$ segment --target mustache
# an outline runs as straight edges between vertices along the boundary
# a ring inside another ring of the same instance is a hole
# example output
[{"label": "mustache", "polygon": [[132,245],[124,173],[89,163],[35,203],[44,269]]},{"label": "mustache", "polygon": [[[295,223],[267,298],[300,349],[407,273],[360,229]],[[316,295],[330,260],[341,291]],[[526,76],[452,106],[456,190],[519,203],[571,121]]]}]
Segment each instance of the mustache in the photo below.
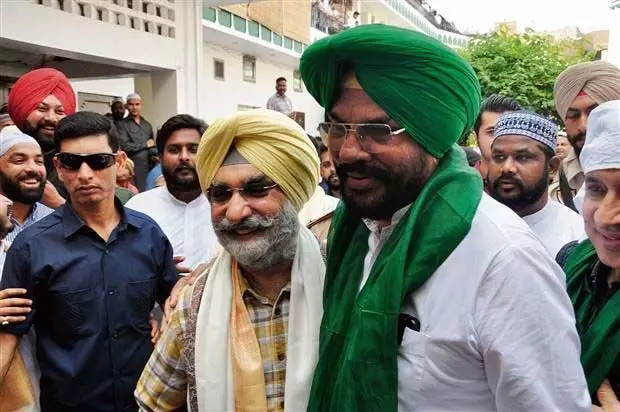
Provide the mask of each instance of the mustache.
[{"label": "mustache", "polygon": [[42,174],[33,171],[31,172],[26,172],[16,180],[20,181],[19,182],[33,178],[40,182],[44,179],[43,178]]},{"label": "mustache", "polygon": [[386,170],[382,168],[363,161],[356,161],[358,162],[342,164],[338,165],[337,170],[338,176],[346,177],[348,174],[355,173],[374,177],[380,180],[384,180],[389,178],[390,174]]},{"label": "mustache", "polygon": [[56,128],[58,123],[59,122],[47,120],[46,119],[42,119],[37,125],[37,128],[42,129],[40,128],[48,127],[52,127]]},{"label": "mustache", "polygon": [[196,172],[196,167],[191,165],[181,165],[174,168],[174,173],[178,172],[187,170],[191,171]]},{"label": "mustache", "polygon": [[513,184],[523,190],[524,186],[522,182],[522,181],[510,175],[503,174],[495,181],[494,186],[497,187],[502,183],[509,183]]},{"label": "mustache", "polygon": [[261,216],[257,214],[253,214],[242,221],[237,223],[232,223],[225,217],[214,223],[214,230],[217,232],[226,234],[231,232],[245,230],[268,229],[272,227],[275,223],[277,217]]}]

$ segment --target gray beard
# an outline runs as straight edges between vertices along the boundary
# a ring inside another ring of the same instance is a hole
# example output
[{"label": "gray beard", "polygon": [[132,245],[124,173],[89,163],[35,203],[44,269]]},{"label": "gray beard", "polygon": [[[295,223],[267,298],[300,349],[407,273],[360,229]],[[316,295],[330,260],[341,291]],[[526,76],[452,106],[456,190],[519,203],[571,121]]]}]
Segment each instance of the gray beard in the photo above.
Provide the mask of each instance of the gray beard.
[{"label": "gray beard", "polygon": [[[247,218],[242,223],[232,224],[225,218],[213,223],[215,232],[223,248],[232,255],[242,268],[249,270],[264,272],[281,264],[293,261],[297,250],[297,239],[299,231],[299,221],[297,212],[291,203],[287,201],[279,213],[274,216],[261,216],[255,214]],[[249,241],[239,241],[229,232],[239,229],[255,229],[253,228],[263,229],[262,235]]]}]

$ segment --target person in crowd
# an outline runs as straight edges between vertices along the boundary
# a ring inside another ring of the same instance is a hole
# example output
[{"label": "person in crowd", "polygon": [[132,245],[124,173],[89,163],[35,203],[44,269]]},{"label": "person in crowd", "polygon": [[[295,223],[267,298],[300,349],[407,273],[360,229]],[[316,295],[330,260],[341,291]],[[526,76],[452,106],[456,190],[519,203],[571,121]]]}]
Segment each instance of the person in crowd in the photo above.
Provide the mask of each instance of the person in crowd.
[{"label": "person in crowd", "polygon": [[603,406],[603,410],[616,411],[620,410],[620,330],[620,249],[620,196],[618,190],[620,186],[620,113],[620,100],[605,102],[593,110],[589,115],[585,142],[581,148],[580,161],[585,178],[585,193],[583,209],[587,239],[578,244],[569,244],[558,254],[558,261],[566,271],[567,288],[575,310],[582,349],[581,359],[593,401]]},{"label": "person in crowd", "polygon": [[201,189],[196,168],[196,155],[201,137],[208,127],[203,121],[187,114],[181,114],[170,117],[157,132],[156,143],[160,156],[165,185],[142,193],[134,197],[127,203],[128,207],[146,214],[158,223],[172,244],[175,257],[184,259],[184,266],[193,270],[201,263],[208,262],[216,255],[217,239],[211,223],[211,209],[208,201]]},{"label": "person in crowd", "polygon": [[107,117],[115,123],[119,121],[124,119],[126,110],[125,103],[123,99],[119,97],[114,98],[110,104],[111,112],[105,115]]},{"label": "person in crowd", "polygon": [[277,111],[290,117],[293,112],[293,107],[291,99],[286,95],[287,87],[287,81],[285,77],[279,77],[276,81],[276,93],[272,96],[268,100],[266,108],[272,110]]},{"label": "person in crowd", "polygon": [[327,195],[337,198],[341,198],[341,193],[340,180],[334,166],[331,155],[327,147],[319,137],[316,143],[318,153],[319,153],[321,164],[321,176],[322,180],[321,185]]},{"label": "person in crowd", "polygon": [[494,94],[490,96],[482,103],[478,117],[475,122],[473,128],[476,138],[477,145],[480,151],[481,160],[478,168],[483,179],[486,179],[488,172],[488,168],[491,158],[491,143],[493,139],[493,132],[496,124],[500,116],[504,113],[518,111],[522,109],[518,102],[512,98]]},{"label": "person in crowd", "polygon": [[555,154],[557,134],[557,125],[544,117],[532,112],[521,111],[502,114],[495,127],[491,158],[488,170],[488,191],[493,198],[509,207],[526,222],[541,241],[553,258],[565,244],[585,237],[584,224],[581,216],[560,203],[550,201],[548,192],[549,176],[558,169],[560,161]]},{"label": "person in crowd", "polygon": [[356,11],[354,11],[350,17],[349,17],[345,26],[345,28],[351,28],[356,27],[360,24],[359,19],[360,13]]},{"label": "person in crowd", "polygon": [[[0,387],[0,411],[39,411],[37,399],[38,395],[33,388],[31,377],[24,362],[24,357],[21,350],[16,353],[7,373],[7,375]],[[14,228],[11,220],[12,202],[4,196],[0,194],[0,271],[4,263],[9,244],[4,238]],[[3,292],[0,292],[0,324],[8,324],[12,321],[23,321],[24,316],[17,312],[4,313],[6,308],[3,305]]]},{"label": "person in crowd", "polygon": [[562,161],[570,154],[573,149],[567,136],[565,132],[559,132],[558,134],[556,150],[556,156]]},{"label": "person in crowd", "polygon": [[60,120],[76,111],[76,94],[66,76],[57,70],[49,68],[44,68],[30,71],[18,79],[11,90],[8,97],[8,112],[17,127],[23,132],[34,138],[39,144],[43,152],[48,182],[43,196],[42,203],[51,208],[58,208],[65,203],[68,193],[63,183],[59,178],[53,163],[55,152],[54,133]]},{"label": "person in crowd", "polygon": [[149,147],[154,146],[154,135],[152,126],[142,115],[142,100],[140,95],[135,93],[127,96],[126,108],[129,115],[125,118],[116,122],[117,127],[121,138],[121,146],[128,156],[135,163],[135,183],[139,191],[145,191],[146,179],[149,170],[148,163],[148,155]]},{"label": "person in crowd", "polygon": [[587,121],[590,112],[599,105],[607,101],[620,99],[620,68],[608,62],[602,61],[594,61],[575,65],[568,68],[559,75],[554,86],[554,99],[557,112],[565,124],[568,137],[574,151],[565,158],[559,171],[559,182],[556,193],[552,193],[553,198],[561,199],[564,204],[576,211],[580,212],[585,190],[582,190],[585,177],[582,170],[579,158],[585,140]]},{"label": "person in crowd", "polygon": [[61,119],[55,131],[56,154],[54,161],[59,177],[69,191],[70,201],[46,218],[25,229],[15,240],[7,253],[0,289],[19,288],[28,290],[27,298],[32,300],[32,308],[22,323],[0,325],[0,383],[4,378],[21,337],[34,327],[37,338],[37,358],[41,371],[41,409],[53,411],[113,411],[136,410],[133,392],[139,376],[152,352],[155,329],[150,327],[150,312],[155,302],[164,303],[177,279],[170,243],[155,222],[143,214],[124,208],[114,195],[117,168],[122,166],[127,156],[119,150],[119,139],[115,128],[104,116],[90,112],[79,112]]},{"label": "person in crowd", "polygon": [[123,168],[119,168],[117,172],[117,186],[129,190],[133,195],[137,195],[139,192],[137,188],[132,184],[135,174],[135,165],[131,159],[127,159]]},{"label": "person in crowd", "polygon": [[299,221],[297,213],[316,191],[319,178],[319,160],[312,143],[303,130],[293,120],[273,111],[258,109],[218,120],[210,126],[201,142],[196,160],[202,187],[209,199],[213,224],[223,249],[216,260],[192,286],[184,289],[170,325],[161,338],[139,381],[135,395],[141,411],[177,410],[186,406],[193,411],[261,410],[266,411],[306,411],[313,369],[317,359],[324,267],[316,239]]},{"label": "person in crowd", "polygon": [[479,167],[481,157],[480,153],[473,148],[467,147],[463,147],[463,149],[465,153],[467,161],[470,167],[474,167],[475,168]]},{"label": "person in crowd", "polygon": [[3,114],[0,114],[0,131],[4,128],[8,126],[14,125],[14,122],[13,122],[7,112]]},{"label": "person in crowd", "polygon": [[308,407],[308,411],[343,410],[368,411],[425,410],[553,410],[588,411],[592,408],[579,358],[579,342],[573,310],[564,285],[564,274],[525,223],[513,212],[483,194],[480,175],[467,164],[462,150],[455,143],[471,129],[480,109],[480,86],[473,70],[456,52],[436,40],[418,32],[379,24],[363,25],[317,41],[305,50],[299,67],[308,92],[327,110],[329,147],[341,181],[344,205],[336,210],[330,231],[319,354]]}]

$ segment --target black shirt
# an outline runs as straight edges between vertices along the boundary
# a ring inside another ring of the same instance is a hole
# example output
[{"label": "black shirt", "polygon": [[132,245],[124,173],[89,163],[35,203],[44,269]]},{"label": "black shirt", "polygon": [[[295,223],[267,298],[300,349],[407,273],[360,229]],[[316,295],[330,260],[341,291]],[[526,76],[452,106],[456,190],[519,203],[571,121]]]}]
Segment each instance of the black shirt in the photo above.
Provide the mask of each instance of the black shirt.
[{"label": "black shirt", "polygon": [[139,377],[153,349],[150,339],[149,314],[156,301],[163,305],[177,279],[171,245],[157,224],[144,214],[125,208],[117,200],[117,207],[121,214],[121,220],[106,243],[79,218],[68,204],[25,230],[16,238],[7,254],[0,288],[21,287],[28,290],[28,298],[33,300],[32,310],[25,322],[0,327],[0,332],[23,335],[34,325],[37,338],[37,357],[41,371],[41,406],[44,411],[132,411],[137,409],[133,395]]},{"label": "black shirt", "polygon": [[149,139],[153,139],[153,130],[151,124],[141,116],[139,125],[132,117],[127,117],[115,123],[120,136],[122,149],[129,154],[132,154],[136,152],[147,148],[147,142]]}]

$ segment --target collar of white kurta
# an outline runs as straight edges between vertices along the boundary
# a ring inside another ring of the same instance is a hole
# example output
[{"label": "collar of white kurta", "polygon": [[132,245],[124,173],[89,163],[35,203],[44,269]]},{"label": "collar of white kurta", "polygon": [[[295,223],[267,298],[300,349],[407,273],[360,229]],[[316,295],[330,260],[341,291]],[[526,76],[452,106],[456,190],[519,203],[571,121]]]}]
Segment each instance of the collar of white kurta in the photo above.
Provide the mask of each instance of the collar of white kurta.
[{"label": "collar of white kurta", "polygon": [[[291,293],[287,340],[287,363],[285,385],[285,411],[306,411],[314,369],[317,360],[320,323],[322,315],[322,294],[325,269],[317,240],[308,229],[300,225],[297,250],[291,273]],[[195,361],[195,379],[198,407],[200,411],[235,411],[235,405],[229,330],[232,303],[231,256],[228,252],[222,251],[209,272],[196,320]]]}]

